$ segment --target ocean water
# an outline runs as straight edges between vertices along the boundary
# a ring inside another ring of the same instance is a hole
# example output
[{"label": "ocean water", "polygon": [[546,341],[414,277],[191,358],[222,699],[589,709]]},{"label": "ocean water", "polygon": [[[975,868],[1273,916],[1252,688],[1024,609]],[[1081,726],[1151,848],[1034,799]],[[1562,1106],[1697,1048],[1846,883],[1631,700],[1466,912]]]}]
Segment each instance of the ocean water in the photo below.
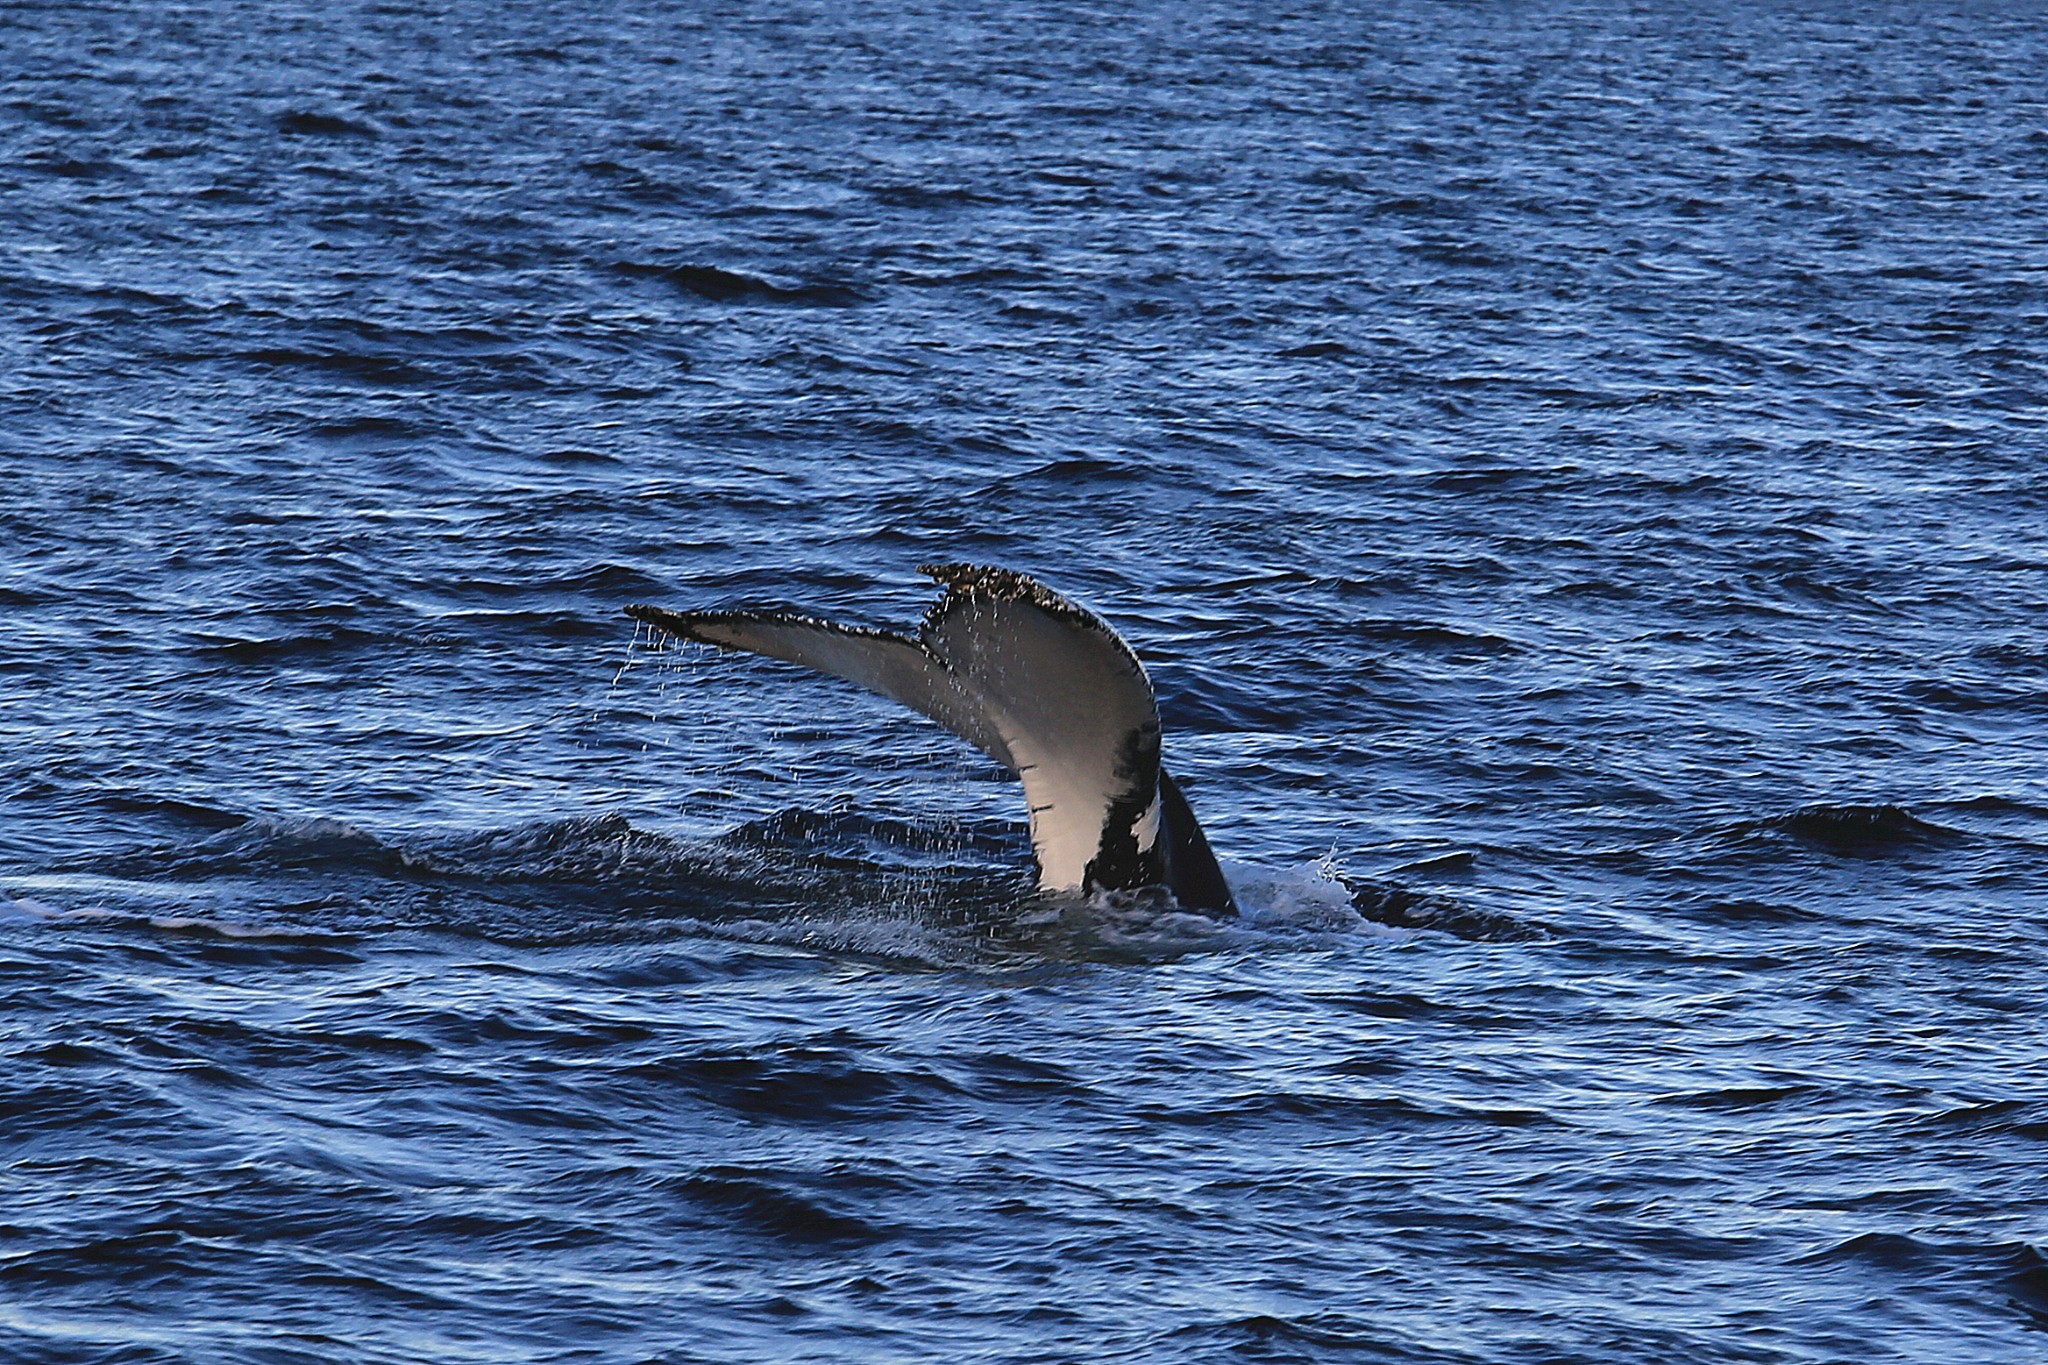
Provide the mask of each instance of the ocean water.
[{"label": "ocean water", "polygon": [[[2007,4],[912,3],[15,3],[0,14],[0,1360],[43,1363],[1118,1361],[2019,1365],[2048,1355],[2048,18]],[[936,727],[831,680],[637,637],[622,607],[796,604],[842,619],[905,626],[932,597],[918,563],[996,562],[1039,575],[1114,621],[1150,666],[1178,774],[1246,904],[1240,923],[1036,896],[1018,788]]]}]

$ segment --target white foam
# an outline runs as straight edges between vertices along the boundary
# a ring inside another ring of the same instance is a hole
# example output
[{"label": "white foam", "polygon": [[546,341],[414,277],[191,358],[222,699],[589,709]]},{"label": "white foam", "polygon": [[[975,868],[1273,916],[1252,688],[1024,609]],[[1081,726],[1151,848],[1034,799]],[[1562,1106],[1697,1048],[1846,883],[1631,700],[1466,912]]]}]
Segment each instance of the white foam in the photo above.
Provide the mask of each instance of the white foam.
[{"label": "white foam", "polygon": [[1233,862],[1223,863],[1224,872],[1237,897],[1242,925],[1249,929],[1288,933],[1327,933],[1406,939],[1410,931],[1377,924],[1361,916],[1352,906],[1352,892],[1334,855],[1283,868]]}]

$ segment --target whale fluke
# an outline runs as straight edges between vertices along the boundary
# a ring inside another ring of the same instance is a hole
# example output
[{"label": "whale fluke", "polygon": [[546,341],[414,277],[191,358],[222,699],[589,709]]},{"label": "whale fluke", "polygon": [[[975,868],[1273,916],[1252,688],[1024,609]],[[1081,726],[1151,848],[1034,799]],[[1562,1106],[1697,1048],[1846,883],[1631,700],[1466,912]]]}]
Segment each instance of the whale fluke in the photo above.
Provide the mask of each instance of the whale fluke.
[{"label": "whale fluke", "polygon": [[854,682],[928,716],[1018,775],[1024,785],[1041,889],[1074,892],[1165,887],[1182,907],[1224,917],[1236,915],[1235,901],[1190,807],[1160,763],[1160,730],[1155,697],[1142,665],[1124,640],[1100,618],[1031,577],[1006,568],[942,563],[919,568],[944,588],[914,637],[870,628],[846,626],[790,612],[678,612],[641,604],[626,608],[627,615],[675,637],[792,662]]}]

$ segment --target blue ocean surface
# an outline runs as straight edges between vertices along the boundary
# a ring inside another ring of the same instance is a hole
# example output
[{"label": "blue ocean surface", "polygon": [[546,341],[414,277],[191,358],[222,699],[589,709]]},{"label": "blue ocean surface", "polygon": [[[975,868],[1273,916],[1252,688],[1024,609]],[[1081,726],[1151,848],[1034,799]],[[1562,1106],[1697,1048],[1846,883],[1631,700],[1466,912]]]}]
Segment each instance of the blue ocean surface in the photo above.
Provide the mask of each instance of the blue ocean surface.
[{"label": "blue ocean surface", "polygon": [[[696,1362],[1428,1362],[1432,1365],[2022,1365],[2048,1356],[2048,13],[2028,4],[1045,1],[491,4],[476,0],[10,0],[0,22],[0,1360],[35,1365],[692,1365]],[[1114,622],[1151,669],[1171,765],[1227,865],[1245,913],[1236,922],[1034,891],[1022,792],[1000,768],[917,716],[824,676],[637,635],[623,606],[777,606],[902,629],[930,602],[926,561],[999,563],[1039,576]]]}]

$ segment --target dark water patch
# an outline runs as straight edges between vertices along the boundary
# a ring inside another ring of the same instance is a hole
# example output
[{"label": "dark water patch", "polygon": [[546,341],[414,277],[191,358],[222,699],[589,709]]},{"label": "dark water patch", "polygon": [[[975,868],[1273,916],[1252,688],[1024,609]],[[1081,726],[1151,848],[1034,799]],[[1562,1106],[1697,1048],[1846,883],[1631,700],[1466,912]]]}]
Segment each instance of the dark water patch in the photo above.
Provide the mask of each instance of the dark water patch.
[{"label": "dark water patch", "polygon": [[1468,850],[1457,850],[1404,863],[1392,869],[1395,874],[1407,876],[1462,876],[1473,872],[1478,865],[1479,854]]},{"label": "dark water patch", "polygon": [[890,208],[918,210],[944,210],[982,205],[997,202],[993,196],[983,191],[962,185],[878,184],[867,187],[867,192],[878,202]]},{"label": "dark water patch", "polygon": [[626,1073],[640,1081],[679,1087],[744,1116],[764,1120],[828,1123],[853,1120],[872,1122],[914,1118],[935,1095],[952,1089],[932,1076],[909,1076],[872,1065],[838,1049],[790,1048],[768,1055],[680,1055],[631,1066]]},{"label": "dark water patch", "polygon": [[596,647],[616,640],[616,628],[609,620],[571,609],[546,611],[513,609],[509,610],[466,610],[443,613],[434,618],[446,631],[436,633],[436,640],[446,640],[451,636],[466,640],[486,639],[517,644],[571,643]]},{"label": "dark water patch", "polygon": [[280,132],[296,136],[355,139],[373,139],[379,136],[379,131],[369,122],[338,115],[307,110],[293,110],[277,116],[276,125]]},{"label": "dark water patch", "polygon": [[1657,1103],[1696,1109],[1743,1111],[1775,1108],[1789,1101],[1803,1108],[1824,1092],[1819,1086],[1808,1084],[1779,1086],[1726,1087],[1661,1097]]},{"label": "dark water patch", "polygon": [[968,1092],[986,1099],[1034,1099],[1073,1100],[1087,1096],[1090,1089],[1070,1068],[1004,1052],[987,1052],[959,1059],[960,1071],[965,1073],[955,1082]]},{"label": "dark water patch", "polygon": [[122,167],[114,160],[98,157],[80,157],[54,151],[33,153],[21,161],[24,168],[72,181],[97,182],[122,175]]},{"label": "dark water patch", "polygon": [[1368,1331],[1365,1326],[1339,1313],[1325,1312],[1289,1317],[1262,1314],[1184,1325],[1169,1334],[1177,1352],[1194,1352],[1196,1358],[1208,1358],[1209,1352],[1222,1352],[1217,1358],[1264,1360],[1368,1359],[1376,1361],[1454,1362],[1484,1359],[1436,1344],[1403,1341],[1389,1333]]},{"label": "dark water patch", "polygon": [[14,1054],[16,1059],[28,1063],[60,1067],[83,1066],[105,1066],[118,1064],[119,1058],[114,1053],[73,1043],[55,1043],[44,1046],[26,1049]]},{"label": "dark water patch", "polygon": [[215,831],[223,831],[240,827],[250,818],[247,814],[225,809],[206,803],[143,793],[107,792],[89,798],[97,805],[116,813],[140,815],[174,824]]},{"label": "dark water patch", "polygon": [[1904,807],[1890,804],[1850,804],[1806,806],[1788,815],[1766,819],[1744,828],[1783,834],[1809,846],[1844,856],[1880,856],[1898,850],[1940,844],[1960,839],[1962,832],[1924,820]]},{"label": "dark water patch", "polygon": [[2026,685],[2015,686],[2001,680],[1951,679],[1915,680],[1902,684],[1901,694],[1922,706],[1966,714],[1993,711],[2006,715],[2021,715],[2048,710],[2048,689]]},{"label": "dark water patch", "polygon": [[1362,638],[1405,649],[1439,650],[1452,655],[1493,655],[1517,652],[1522,647],[1510,639],[1487,632],[1471,632],[1435,622],[1390,620],[1360,621],[1353,627]]},{"label": "dark water patch", "polygon": [[1302,344],[1284,349],[1277,353],[1282,359],[1314,359],[1333,358],[1353,354],[1352,348],[1344,343],[1332,341],[1322,341]]},{"label": "dark water patch", "polygon": [[718,267],[693,264],[664,265],[621,260],[611,267],[625,277],[661,280],[689,294],[711,302],[777,304],[802,307],[851,308],[866,301],[862,293],[847,285],[830,282],[787,284]]},{"label": "dark water patch", "polygon": [[40,591],[32,588],[12,585],[0,585],[0,606],[19,607],[46,606],[55,595],[48,591]]},{"label": "dark water patch", "polygon": [[1524,942],[1548,938],[1548,932],[1540,925],[1504,914],[1471,907],[1449,898],[1391,884],[1352,882],[1347,883],[1353,909],[1367,921],[1398,928],[1436,931],[1462,939],[1481,942]]},{"label": "dark water patch", "polygon": [[[238,1082],[255,1080],[261,1072],[343,1068],[387,1058],[412,1059],[433,1053],[434,1044],[415,1037],[356,1029],[253,1024],[232,1018],[183,1018],[166,1012],[144,1020],[123,1039],[132,1066],[172,1065],[186,1075],[193,1064],[203,1064]],[[288,966],[314,965],[292,961]]]},{"label": "dark water patch", "polygon": [[241,358],[255,365],[283,369],[305,369],[375,387],[427,389],[437,386],[441,378],[435,371],[398,356],[292,347],[266,347],[242,353]]},{"label": "dark water patch", "polygon": [[792,1244],[830,1248],[860,1246],[889,1239],[889,1229],[791,1187],[786,1176],[759,1168],[723,1166],[712,1168],[680,1185],[680,1192],[712,1213],[736,1220],[744,1229]]},{"label": "dark water patch", "polygon": [[1760,900],[1721,900],[1704,905],[1699,913],[1705,918],[1722,920],[1738,924],[1798,924],[1827,920],[1825,912],[1792,903]]},{"label": "dark water patch", "polygon": [[2031,1244],[2017,1248],[2012,1254],[2010,1271],[2007,1286],[2015,1305],[2040,1325],[2048,1326],[2048,1257]]},{"label": "dark water patch", "polygon": [[1459,1002],[1435,1000],[1412,993],[1361,990],[1318,994],[1317,1000],[1343,1012],[1393,1020],[1440,1020],[1459,1028],[1477,1031],[1520,1031],[1529,1027],[1533,1021],[1528,1015],[1487,1009]]},{"label": "dark water patch", "polygon": [[992,483],[987,491],[992,492],[1043,484],[1053,486],[1093,486],[1146,480],[1152,476],[1143,465],[1111,457],[1097,456],[1075,456],[1050,460],[1014,474],[1006,475]]},{"label": "dark water patch", "polygon": [[1756,145],[1763,149],[1826,157],[1843,155],[1886,158],[1933,155],[1931,150],[1901,146],[1879,139],[1863,138],[1837,132],[1797,136],[1772,136],[1759,139]]},{"label": "dark water patch", "polygon": [[[287,662],[336,654],[349,655],[390,647],[394,641],[389,633],[358,627],[335,625],[320,630],[296,635],[267,638],[251,638],[198,635],[193,652],[198,657],[246,666],[271,667]],[[415,645],[424,641],[416,639],[410,642]]]},{"label": "dark water patch", "polygon": [[2035,1141],[2048,1140],[2048,1104],[2031,1100],[2008,1099],[1980,1101],[1895,1120],[1895,1125],[1933,1135],[1944,1135],[1957,1130],[1968,1132],[1978,1141],[2008,1135]]},{"label": "dark water patch", "polygon": [[1861,1232],[1792,1261],[1800,1267],[1840,1267],[1859,1276],[1875,1279],[1891,1292],[1918,1292],[1985,1310],[2011,1312],[2018,1320],[2038,1324],[2043,1260],[2038,1249],[2026,1242],[1953,1241],[1902,1232]]},{"label": "dark water patch", "polygon": [[175,947],[154,957],[231,968],[298,968],[352,966],[365,960],[348,935],[287,930],[252,932],[249,926],[183,916],[158,916],[146,921],[147,931]]},{"label": "dark water patch", "polygon": [[409,419],[385,415],[357,415],[334,421],[309,424],[306,428],[308,434],[322,439],[339,441],[362,440],[384,443],[425,437],[433,433],[432,427]]},{"label": "dark water patch", "polygon": [[167,1100],[124,1081],[109,1084],[96,1076],[90,1086],[42,1082],[27,1078],[12,1080],[0,1087],[0,1116],[24,1144],[45,1135],[58,1137],[108,1128],[141,1131],[157,1130],[170,1121],[176,1107]]},{"label": "dark water patch", "polygon": [[39,1248],[0,1263],[0,1282],[48,1288],[91,1282],[137,1288],[206,1275],[208,1256],[201,1246],[174,1230],[164,1229],[119,1236],[102,1237],[69,1245]]}]

